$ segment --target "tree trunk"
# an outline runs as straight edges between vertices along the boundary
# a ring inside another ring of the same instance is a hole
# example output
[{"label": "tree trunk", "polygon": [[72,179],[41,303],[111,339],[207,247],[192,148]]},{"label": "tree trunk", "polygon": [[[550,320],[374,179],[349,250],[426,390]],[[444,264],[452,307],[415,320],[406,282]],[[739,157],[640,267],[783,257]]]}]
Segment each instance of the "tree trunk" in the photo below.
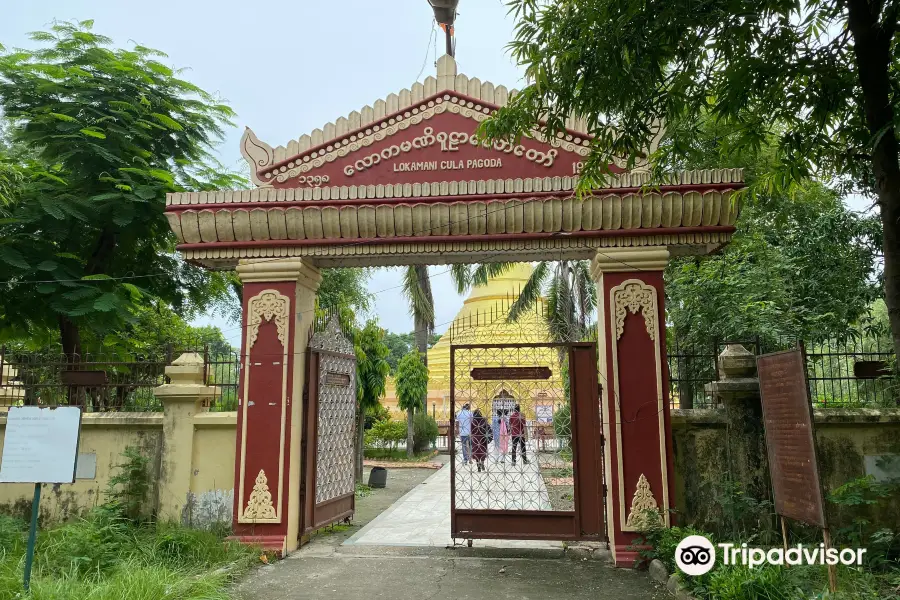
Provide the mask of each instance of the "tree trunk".
[{"label": "tree trunk", "polygon": [[[414,337],[417,349],[421,354],[423,362],[427,368],[427,354],[429,338],[434,328],[434,319],[426,320],[418,313],[414,318]],[[433,307],[434,303],[427,266],[416,266],[415,268],[419,284]],[[408,414],[408,456],[413,457],[412,441],[413,437],[414,413],[410,408]],[[419,402],[419,408],[427,408],[427,388]]]},{"label": "tree trunk", "polygon": [[900,246],[900,165],[898,161],[898,146],[894,126],[894,112],[891,102],[891,84],[889,71],[891,60],[891,41],[897,29],[897,16],[891,9],[886,10],[885,22],[879,22],[879,12],[866,0],[849,0],[848,5],[848,24],[853,39],[857,70],[862,91],[862,104],[868,129],[876,143],[872,150],[872,166],[883,229],[883,242],[885,299],[891,327],[895,353],[900,357]]},{"label": "tree trunk", "polygon": [[407,434],[407,457],[411,459],[414,455],[414,410],[410,407],[407,411],[407,425],[408,429]]},{"label": "tree trunk", "polygon": [[363,470],[364,448],[365,413],[365,411],[361,407],[359,411],[357,426],[357,454],[355,464],[355,479],[357,483],[363,483]]},{"label": "tree trunk", "polygon": [[78,325],[64,315],[59,315],[58,320],[61,342],[64,354],[68,362],[73,363],[80,362],[81,352],[81,343]]}]

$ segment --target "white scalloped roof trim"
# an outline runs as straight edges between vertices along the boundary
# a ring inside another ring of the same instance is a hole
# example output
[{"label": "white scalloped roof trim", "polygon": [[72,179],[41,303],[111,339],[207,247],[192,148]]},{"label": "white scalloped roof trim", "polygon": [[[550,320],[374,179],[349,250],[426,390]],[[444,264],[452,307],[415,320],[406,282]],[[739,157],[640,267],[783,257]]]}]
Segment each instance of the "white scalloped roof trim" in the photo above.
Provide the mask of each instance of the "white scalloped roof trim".
[{"label": "white scalloped roof trim", "polygon": [[[577,177],[557,177],[459,181],[407,184],[333,186],[316,188],[290,188],[286,189],[262,188],[248,190],[170,193],[166,197],[166,205],[219,204],[259,202],[311,201],[322,200],[355,199],[411,198],[434,196],[445,196],[554,191],[571,191],[577,184]],[[674,173],[665,179],[668,185],[681,185],[731,183],[743,183],[743,169],[707,169]],[[650,183],[649,174],[644,172],[630,172],[613,176],[608,183],[609,189],[639,187]]]}]

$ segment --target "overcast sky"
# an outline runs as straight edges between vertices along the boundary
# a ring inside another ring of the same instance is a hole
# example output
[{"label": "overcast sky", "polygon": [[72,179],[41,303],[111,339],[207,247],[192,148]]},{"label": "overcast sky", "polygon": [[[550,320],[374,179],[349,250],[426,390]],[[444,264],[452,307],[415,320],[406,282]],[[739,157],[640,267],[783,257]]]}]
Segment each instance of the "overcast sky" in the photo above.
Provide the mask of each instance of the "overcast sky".
[{"label": "overcast sky", "polygon": [[[49,0],[18,2],[3,0],[0,22],[0,43],[13,48],[31,45],[26,32],[43,29],[55,19],[73,20],[95,19],[94,31],[112,37],[117,45],[126,47],[135,42],[167,52],[171,66],[190,69],[183,76],[206,90],[220,94],[238,114],[219,150],[224,163],[237,166],[241,160],[238,142],[245,125],[251,127],[260,139],[275,147],[410,85],[435,73],[434,61],[444,52],[443,31],[433,31],[433,13],[426,0],[351,0],[272,2],[169,0],[138,2],[131,0]],[[457,58],[460,72],[512,88],[521,86],[522,72],[512,63],[505,48],[512,35],[513,24],[500,0],[461,0],[457,25]],[[399,332],[412,331],[413,325],[399,290],[399,269],[378,269],[371,278],[370,289],[377,293],[375,310],[384,328]],[[432,267],[438,329],[441,333],[463,303],[451,285],[445,266]],[[235,345],[239,344],[239,327],[211,315],[199,322],[218,324]]]},{"label": "overcast sky", "polygon": [[[399,90],[435,72],[435,58],[444,52],[443,32],[433,26],[433,14],[426,0],[343,0],[252,3],[232,0],[156,0],[148,3],[131,0],[48,0],[19,2],[0,0],[0,42],[9,47],[30,46],[26,32],[43,29],[55,19],[95,20],[95,31],[113,38],[117,45],[126,47],[135,42],[167,52],[171,66],[189,69],[183,76],[206,90],[220,94],[238,113],[220,148],[222,162],[236,167],[240,165],[239,139],[245,125],[251,127],[260,139],[275,147]],[[457,25],[457,60],[460,72],[512,88],[522,86],[523,72],[511,62],[505,47],[512,36],[513,24],[501,0],[461,0]],[[384,327],[399,333],[414,329],[399,288],[399,269],[380,269],[374,272],[369,289],[377,293],[375,311]],[[432,267],[437,329],[442,333],[463,302],[451,285],[445,266]],[[218,324],[235,345],[239,345],[239,328],[212,314],[198,322]],[[860,210],[869,204],[858,198],[849,200],[850,207]]]}]

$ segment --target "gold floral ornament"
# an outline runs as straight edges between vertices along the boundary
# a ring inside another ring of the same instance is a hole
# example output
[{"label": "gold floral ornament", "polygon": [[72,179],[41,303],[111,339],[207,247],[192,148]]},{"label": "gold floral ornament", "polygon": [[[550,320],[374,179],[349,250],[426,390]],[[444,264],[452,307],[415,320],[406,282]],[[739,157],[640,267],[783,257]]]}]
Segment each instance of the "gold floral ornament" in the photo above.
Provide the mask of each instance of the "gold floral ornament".
[{"label": "gold floral ornament", "polygon": [[655,340],[656,321],[657,315],[655,288],[644,284],[639,281],[629,281],[621,288],[614,292],[616,339],[620,339],[624,330],[624,324],[628,311],[634,314],[641,310],[647,331],[651,340]]},{"label": "gold floral ornament", "polygon": [[627,517],[625,529],[635,531],[646,530],[656,525],[663,525],[663,521],[659,511],[658,505],[652,492],[649,481],[644,474],[641,474],[637,484],[636,491],[633,498],[631,508]]},{"label": "gold floral ornament", "polygon": [[252,348],[257,340],[261,324],[265,321],[273,321],[276,325],[278,338],[283,348],[286,348],[287,342],[289,311],[290,299],[276,290],[268,289],[250,299],[248,303],[247,334],[247,347]]},{"label": "gold floral ornament", "polygon": [[268,487],[267,478],[263,470],[261,469],[255,481],[254,486],[242,518],[249,520],[261,520],[276,519],[277,517],[275,509],[272,503],[272,497]]}]

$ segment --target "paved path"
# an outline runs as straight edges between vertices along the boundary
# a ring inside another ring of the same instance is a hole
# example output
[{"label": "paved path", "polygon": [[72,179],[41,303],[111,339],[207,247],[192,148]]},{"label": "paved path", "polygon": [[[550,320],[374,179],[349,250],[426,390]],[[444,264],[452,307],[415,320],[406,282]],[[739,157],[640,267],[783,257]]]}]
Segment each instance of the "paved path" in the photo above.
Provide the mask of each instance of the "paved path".
[{"label": "paved path", "polygon": [[[449,470],[449,465],[437,473],[420,469],[393,470],[389,475],[387,489],[376,490],[369,496],[357,499],[357,510],[353,526],[323,529],[310,543],[284,560],[257,568],[235,587],[233,594],[239,600],[344,600],[348,598],[455,600],[545,600],[559,598],[570,600],[665,600],[666,592],[652,584],[646,573],[614,568],[595,553],[593,560],[564,556],[562,548],[514,549],[487,548],[477,539],[473,548],[459,547],[448,549],[442,547],[341,544],[349,536],[364,537],[358,527],[386,522],[376,515],[386,509],[393,515],[410,499],[415,499],[431,485],[427,478],[444,477],[446,510],[439,513],[441,522],[449,513]],[[448,520],[445,530],[449,539]]]},{"label": "paved path", "polygon": [[[456,496],[457,509],[541,510],[552,510],[549,495],[538,465],[539,456],[533,443],[528,441],[528,454],[531,458],[527,464],[520,459],[513,465],[509,456],[500,456],[492,445],[484,471],[478,471],[474,461],[464,464],[461,455],[461,451],[457,451]],[[447,492],[449,498],[449,475]]]},{"label": "paved path", "polygon": [[[388,509],[346,541],[344,545],[392,546],[423,546],[442,547],[454,545],[450,533],[450,465],[447,464],[396,502]],[[519,547],[532,548],[562,548],[562,542],[501,540],[476,540],[475,544],[479,546],[509,548]],[[490,474],[476,473],[485,477]]]}]

